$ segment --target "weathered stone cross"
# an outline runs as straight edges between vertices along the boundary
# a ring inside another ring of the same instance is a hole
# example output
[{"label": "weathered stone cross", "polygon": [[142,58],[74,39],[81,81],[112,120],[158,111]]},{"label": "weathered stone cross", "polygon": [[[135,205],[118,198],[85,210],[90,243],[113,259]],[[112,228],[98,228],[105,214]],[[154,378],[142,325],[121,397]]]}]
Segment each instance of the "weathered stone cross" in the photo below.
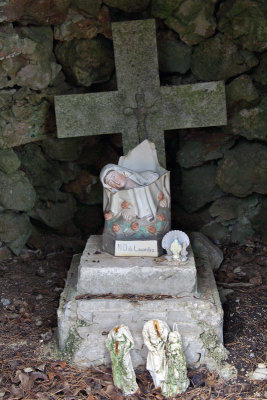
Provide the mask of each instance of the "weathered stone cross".
[{"label": "weathered stone cross", "polygon": [[223,82],[213,82],[174,86],[160,86],[158,66],[155,26],[154,20],[140,20],[136,21],[113,23],[112,27],[117,81],[118,90],[113,92],[104,92],[75,95],[56,96],[55,102],[58,136],[59,138],[117,133],[122,133],[124,154],[146,138],[154,142],[156,146],[160,163],[164,166],[165,162],[164,130],[221,125],[226,125],[225,91]]}]

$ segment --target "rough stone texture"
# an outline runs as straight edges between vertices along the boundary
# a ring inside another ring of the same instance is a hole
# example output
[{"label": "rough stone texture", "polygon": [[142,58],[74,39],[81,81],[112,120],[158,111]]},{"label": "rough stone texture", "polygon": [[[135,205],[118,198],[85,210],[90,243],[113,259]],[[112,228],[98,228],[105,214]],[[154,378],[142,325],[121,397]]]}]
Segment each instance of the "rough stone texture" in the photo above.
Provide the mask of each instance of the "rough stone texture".
[{"label": "rough stone texture", "polygon": [[255,233],[253,229],[252,228],[250,221],[246,218],[242,218],[242,219],[237,220],[235,224],[233,225],[231,235],[231,240],[234,244],[235,243],[245,244],[249,238],[251,240],[254,233]]},{"label": "rough stone texture", "polygon": [[199,232],[192,232],[190,235],[190,239],[193,249],[196,258],[202,260],[201,263],[203,265],[209,265],[212,270],[218,270],[223,260],[223,254],[222,250],[211,242],[206,236]]},{"label": "rough stone texture", "polygon": [[[208,210],[208,206],[206,206],[197,212],[191,213],[186,212],[181,206],[175,203],[172,207],[172,225],[186,232],[195,231],[199,231],[203,225],[209,223],[212,219],[211,215],[210,215]],[[178,198],[179,200],[179,195]]]},{"label": "rough stone texture", "polygon": [[2,46],[0,53],[0,88],[19,86],[36,90],[40,90],[45,88],[53,82],[61,69],[60,65],[56,63],[55,57],[53,53],[53,32],[51,27],[18,27],[14,28],[10,25],[0,27],[0,34]]},{"label": "rough stone texture", "polygon": [[71,0],[10,0],[1,2],[0,7],[0,22],[8,22],[19,21],[24,24],[51,25],[59,23],[64,21],[70,1]]},{"label": "rough stone texture", "polygon": [[245,137],[249,140],[256,140],[267,141],[267,128],[266,130],[267,122],[267,112],[266,114],[267,106],[267,95],[262,96],[260,103],[256,106],[252,108],[245,108],[233,114],[229,120],[229,124],[226,131],[235,135],[240,135]]},{"label": "rough stone texture", "polygon": [[0,213],[0,240],[4,242],[8,246],[10,250],[18,256],[26,243],[31,234],[32,230],[32,226],[27,215],[25,214],[21,214],[10,212],[6,212],[4,213]]},{"label": "rough stone texture", "polygon": [[0,261],[5,261],[3,260],[10,259],[12,257],[12,253],[11,252],[8,248],[9,247],[3,246],[5,247],[0,247]]},{"label": "rough stone texture", "polygon": [[118,23],[112,24],[118,88],[117,92],[96,93],[76,96],[58,96],[55,100],[58,132],[58,137],[67,137],[122,132],[124,152],[126,153],[144,139],[151,139],[156,145],[160,164],[165,165],[164,130],[187,127],[194,127],[226,124],[224,87],[222,82],[201,83],[196,85],[170,86],[160,87],[158,72],[155,31],[155,22],[151,20]]},{"label": "rough stone texture", "polygon": [[88,39],[74,39],[70,41],[57,44],[55,50],[56,55],[59,61],[62,65],[63,69],[67,76],[72,82],[86,87],[90,86],[94,83],[105,81],[109,79],[114,69],[113,52],[111,42],[103,37],[99,37],[90,40]]},{"label": "rough stone texture", "polygon": [[242,199],[230,196],[223,197],[217,200],[210,206],[209,211],[212,217],[216,218],[216,222],[221,222],[225,224],[232,224],[236,219],[245,218],[251,219],[258,214],[261,208],[262,200],[259,195],[254,194],[244,199]]},{"label": "rough stone texture", "polygon": [[159,70],[163,72],[173,73],[178,72],[184,74],[189,70],[191,62],[191,48],[181,41],[178,40],[172,35],[161,34],[157,41],[158,52],[159,64]]},{"label": "rough stone texture", "polygon": [[58,311],[58,324],[59,344],[61,349],[66,355],[71,356],[73,361],[82,368],[91,365],[97,365],[109,363],[108,351],[105,346],[105,337],[103,333],[122,323],[126,324],[130,329],[135,342],[135,347],[132,353],[133,366],[145,364],[147,353],[143,345],[142,330],[144,323],[150,319],[160,319],[166,321],[171,327],[174,322],[178,323],[178,329],[182,336],[183,348],[187,361],[188,367],[197,367],[205,363],[206,353],[200,336],[203,332],[201,321],[206,323],[214,329],[220,342],[222,341],[222,318],[223,314],[214,278],[210,266],[201,264],[198,279],[198,296],[190,296],[173,299],[156,300],[132,302],[125,299],[107,299],[75,300],[76,293],[77,267],[79,260],[79,256],[75,256],[69,273],[65,289],[61,296],[60,305]]},{"label": "rough stone texture", "polygon": [[215,3],[214,0],[208,0],[204,2],[200,0],[195,1],[189,0],[152,0],[151,7],[151,12],[154,17],[162,18],[166,24],[168,26],[180,35],[181,40],[190,45],[194,45],[213,35],[216,26],[214,16],[214,7]]},{"label": "rough stone texture", "polygon": [[16,171],[20,166],[20,161],[13,149],[6,149],[4,150],[0,150],[0,170],[7,174],[10,174]]},{"label": "rough stone texture", "polygon": [[151,0],[105,0],[105,4],[106,4],[111,7],[117,8],[129,13],[134,12],[139,12],[145,10],[148,5],[150,1]]},{"label": "rough stone texture", "polygon": [[261,52],[267,49],[267,4],[265,0],[226,0],[221,6],[219,13],[218,12],[219,20],[218,27],[220,31],[224,32],[227,36],[244,49],[248,50]]},{"label": "rough stone texture", "polygon": [[75,170],[71,171],[71,175],[69,176],[67,171],[62,168],[58,162],[47,159],[38,145],[31,143],[19,150],[18,154],[21,161],[22,168],[26,172],[29,179],[36,190],[40,199],[42,200],[63,201],[67,199],[68,195],[60,190],[63,183],[75,178],[77,176]]},{"label": "rough stone texture", "polygon": [[109,13],[109,9],[107,7],[103,6],[99,12],[98,16],[96,17],[92,15],[85,15],[81,14],[77,9],[69,8],[67,16],[63,23],[54,27],[54,36],[56,40],[65,41],[69,41],[73,39],[91,39],[95,37],[99,34],[102,34],[106,37],[110,39],[112,38],[111,29],[111,25]]},{"label": "rough stone texture", "polygon": [[188,262],[181,265],[177,265],[167,262],[164,256],[159,258],[143,257],[118,257],[112,256],[102,251],[102,238],[99,236],[91,236],[81,257],[78,274],[77,289],[77,295],[83,294],[102,295],[110,293],[115,295],[119,295],[127,293],[132,294],[146,294],[151,295],[156,294],[180,296],[195,292],[196,288],[196,268],[192,249],[189,253]]},{"label": "rough stone texture", "polygon": [[257,82],[264,86],[267,86],[267,52],[266,52],[260,55],[260,62],[259,64],[254,71],[252,75],[253,79]]},{"label": "rough stone texture", "polygon": [[15,90],[0,90],[0,102],[1,106],[0,115],[0,148],[8,148],[30,142],[43,139],[50,135],[51,137],[51,131],[47,122],[47,121],[50,116],[49,112],[50,104],[44,95],[32,92],[30,89],[23,88],[17,91]]},{"label": "rough stone texture", "polygon": [[102,0],[71,0],[71,6],[75,8],[81,12],[81,13],[96,16],[98,15],[102,2]]},{"label": "rough stone texture", "polygon": [[193,212],[199,209],[208,203],[215,200],[224,194],[216,184],[216,178],[217,170],[216,166],[212,165],[204,165],[200,167],[187,170],[182,170],[181,196],[180,203],[184,208],[187,212]]},{"label": "rough stone texture", "polygon": [[74,195],[80,202],[85,203],[90,205],[95,204],[102,204],[103,193],[103,189],[102,184],[98,181],[97,191],[95,187],[99,177],[94,176],[86,170],[82,170],[77,178],[69,183],[64,185],[64,191],[69,193],[73,193]]},{"label": "rough stone texture", "polygon": [[258,64],[258,58],[252,53],[241,49],[223,35],[222,34],[218,34],[195,47],[192,57],[192,62],[191,69],[194,75],[195,75],[200,79],[205,81],[208,80],[226,80],[229,78],[249,70]]},{"label": "rough stone texture", "polygon": [[227,241],[230,237],[230,233],[228,229],[228,228],[221,224],[213,221],[203,226],[200,231],[209,238],[216,243],[222,243]]},{"label": "rough stone texture", "polygon": [[30,182],[26,176],[23,171],[18,171],[11,174],[6,174],[0,171],[0,206],[6,209],[12,210],[23,211],[27,211],[31,210],[34,206],[36,199],[36,194],[34,189]]},{"label": "rough stone texture", "polygon": [[252,80],[250,76],[245,74],[236,78],[227,85],[226,86],[226,94],[227,108],[230,114],[232,113],[233,109],[237,110],[257,104],[259,100],[259,93],[253,84]]},{"label": "rough stone texture", "polygon": [[[59,229],[60,230],[65,228],[68,224],[71,225],[71,221],[73,220],[74,214],[76,210],[76,203],[73,197],[68,194],[64,195],[68,198],[64,201],[56,202],[43,202],[39,201],[36,205],[34,209],[30,214],[31,217],[44,222],[48,226],[55,229]],[[73,228],[73,226],[70,227]]]},{"label": "rough stone texture", "polygon": [[258,214],[253,217],[251,221],[251,225],[254,230],[259,234],[262,239],[262,240],[267,241],[267,232],[266,228],[267,224],[267,199],[265,196],[262,200],[262,206]]},{"label": "rough stone texture", "polygon": [[84,138],[80,138],[60,139],[52,138],[41,142],[41,146],[45,153],[52,159],[61,161],[66,162],[73,161],[77,160],[82,151],[85,142]]},{"label": "rough stone texture", "polygon": [[218,159],[222,158],[225,151],[229,148],[233,146],[234,140],[232,136],[224,132],[224,130],[215,129],[207,129],[189,130],[187,134],[181,140],[180,145],[180,149],[177,154],[177,160],[180,166],[184,168],[189,168],[199,166],[203,164],[207,161]]},{"label": "rough stone texture", "polygon": [[216,180],[218,184],[224,192],[233,194],[238,197],[245,197],[254,192],[265,194],[267,193],[267,147],[257,143],[251,144],[246,142],[239,144],[233,149],[226,152],[223,161],[219,163],[219,166]]}]

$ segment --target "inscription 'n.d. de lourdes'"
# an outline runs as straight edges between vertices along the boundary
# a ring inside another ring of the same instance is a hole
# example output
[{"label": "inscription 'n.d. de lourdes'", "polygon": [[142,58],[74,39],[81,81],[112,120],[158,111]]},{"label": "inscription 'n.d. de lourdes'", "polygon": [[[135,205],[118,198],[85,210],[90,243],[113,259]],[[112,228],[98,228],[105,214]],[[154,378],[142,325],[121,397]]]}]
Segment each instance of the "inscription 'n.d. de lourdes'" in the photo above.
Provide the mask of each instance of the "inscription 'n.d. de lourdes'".
[{"label": "inscription 'n.d. de lourdes'", "polygon": [[112,24],[113,37],[117,83],[118,90],[113,92],[90,93],[78,95],[56,96],[55,102],[58,138],[117,133],[122,133],[124,154],[134,147],[142,140],[147,139],[155,142],[160,163],[165,166],[164,130],[222,125],[226,124],[225,90],[223,82],[212,82],[175,86],[160,86],[155,29],[155,20],[142,20],[140,21],[121,22]]}]

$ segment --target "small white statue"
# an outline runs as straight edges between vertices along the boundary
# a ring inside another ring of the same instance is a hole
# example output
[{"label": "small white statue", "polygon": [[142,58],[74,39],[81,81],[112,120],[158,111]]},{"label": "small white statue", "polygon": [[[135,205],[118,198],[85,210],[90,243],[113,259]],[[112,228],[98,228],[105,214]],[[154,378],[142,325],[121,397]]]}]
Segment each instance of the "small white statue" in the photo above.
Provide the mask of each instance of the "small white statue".
[{"label": "small white statue", "polygon": [[162,385],[162,392],[164,396],[169,397],[177,396],[176,395],[185,391],[189,385],[189,380],[187,377],[187,373],[186,360],[182,349],[182,345],[181,336],[177,329],[169,333],[167,344],[167,366],[168,370],[166,382]]},{"label": "small white statue", "polygon": [[146,368],[150,373],[152,377],[155,387],[162,387],[167,379],[167,369],[166,348],[166,344],[169,332],[169,328],[166,322],[159,320],[151,320],[146,322],[143,329],[143,334],[144,342],[148,349],[148,352]]},{"label": "small white statue", "polygon": [[188,253],[187,249],[188,245],[189,247],[190,241],[188,237],[184,232],[177,230],[173,230],[164,235],[162,242],[162,246],[167,252],[167,259],[179,262],[179,261],[183,262],[187,261],[187,257]]},{"label": "small white statue", "polygon": [[106,345],[110,353],[111,360],[112,364],[112,368],[114,385],[121,389],[124,395],[129,395],[134,393],[138,390],[138,386],[136,382],[136,376],[133,368],[130,354],[130,350],[134,347],[134,343],[133,338],[128,327],[124,325],[116,327],[110,331],[106,340]]}]

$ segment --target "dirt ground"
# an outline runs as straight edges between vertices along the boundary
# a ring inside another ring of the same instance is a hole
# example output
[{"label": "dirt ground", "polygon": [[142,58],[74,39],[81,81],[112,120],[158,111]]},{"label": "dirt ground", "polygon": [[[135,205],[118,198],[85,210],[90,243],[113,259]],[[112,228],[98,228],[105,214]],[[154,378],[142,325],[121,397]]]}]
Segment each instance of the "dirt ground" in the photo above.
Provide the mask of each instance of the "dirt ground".
[{"label": "dirt ground", "polygon": [[[77,239],[64,239],[49,235],[42,238],[39,243],[31,243],[32,249],[24,252],[21,256],[0,263],[0,393],[0,399],[80,400],[84,399],[91,400],[101,399],[122,400],[124,396],[113,386],[110,368],[89,369],[82,372],[65,361],[58,359],[51,354],[43,355],[43,347],[50,343],[57,323],[56,314],[59,298],[70,263],[72,254],[82,251],[83,243]],[[267,363],[266,344],[266,331],[267,245],[256,242],[244,246],[230,245],[223,248],[225,260],[216,274],[217,283],[224,295],[228,294],[224,306],[225,314],[224,331],[225,345],[229,352],[229,362],[234,364],[239,372],[237,382],[225,382],[203,369],[189,372],[190,386],[184,394],[176,397],[182,400],[240,400],[267,399],[267,388],[263,381],[250,381],[247,376],[259,363]],[[152,381],[148,373],[140,370],[136,375],[141,392],[127,398],[133,400],[162,400],[163,397],[158,390],[153,389]]]}]

